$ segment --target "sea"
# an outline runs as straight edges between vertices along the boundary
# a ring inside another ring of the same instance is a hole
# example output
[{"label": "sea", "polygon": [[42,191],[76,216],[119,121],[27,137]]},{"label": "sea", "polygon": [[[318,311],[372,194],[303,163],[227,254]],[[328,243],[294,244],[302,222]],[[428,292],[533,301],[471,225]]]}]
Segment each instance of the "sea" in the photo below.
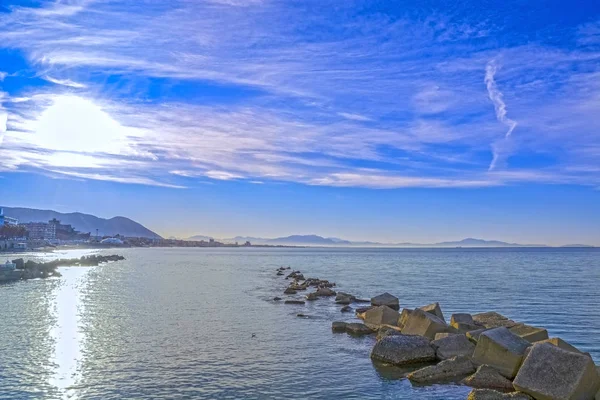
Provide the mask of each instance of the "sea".
[{"label": "sea", "polygon": [[[299,298],[303,295],[283,296],[287,281],[275,272],[280,266],[302,271],[305,276],[336,281],[337,289],[366,299],[387,291],[399,297],[401,306],[412,308],[439,301],[447,320],[452,313],[496,311],[518,321],[547,328],[551,337],[557,336],[587,352],[600,364],[600,249],[567,248],[427,249],[267,248],[136,248],[103,250],[76,250],[22,254],[26,259],[45,260],[77,257],[94,253],[124,255],[127,260],[93,267],[60,267],[61,277],[0,284],[0,399],[465,399],[470,389],[459,385],[412,386],[396,368],[374,364],[369,357],[375,337],[357,338],[331,332],[332,321],[351,321],[355,315],[343,314],[331,298],[300,305],[287,305],[272,298]],[[17,256],[2,254],[0,261]]]}]

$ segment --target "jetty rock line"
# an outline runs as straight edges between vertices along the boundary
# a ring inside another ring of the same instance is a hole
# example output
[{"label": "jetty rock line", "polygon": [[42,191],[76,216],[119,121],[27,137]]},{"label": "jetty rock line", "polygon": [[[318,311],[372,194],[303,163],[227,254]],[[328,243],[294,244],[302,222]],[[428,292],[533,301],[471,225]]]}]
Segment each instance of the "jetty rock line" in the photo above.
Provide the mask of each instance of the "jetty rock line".
[{"label": "jetty rock line", "polygon": [[[546,329],[515,321],[495,311],[474,314],[464,313],[452,313],[448,324],[438,302],[412,309],[405,308],[400,312],[400,302],[397,297],[386,292],[370,299],[371,306],[354,308],[355,316],[364,322],[338,321],[332,323],[332,332],[360,336],[376,334],[375,343],[369,356],[375,362],[404,367],[409,366],[413,371],[405,377],[415,384],[422,385],[449,383],[473,387],[466,400],[501,400],[505,399],[522,400],[600,400],[600,367],[596,367],[590,355],[581,351],[561,338],[550,338]],[[286,294],[291,295],[312,286],[316,290],[305,296],[308,301],[327,301],[340,306],[342,312],[353,311],[349,304],[363,302],[347,292],[334,292],[335,283],[315,278],[307,278],[299,271],[294,271],[285,278],[292,280],[286,289]],[[305,305],[303,300],[288,299],[285,304]],[[275,271],[281,277],[283,269]]]}]

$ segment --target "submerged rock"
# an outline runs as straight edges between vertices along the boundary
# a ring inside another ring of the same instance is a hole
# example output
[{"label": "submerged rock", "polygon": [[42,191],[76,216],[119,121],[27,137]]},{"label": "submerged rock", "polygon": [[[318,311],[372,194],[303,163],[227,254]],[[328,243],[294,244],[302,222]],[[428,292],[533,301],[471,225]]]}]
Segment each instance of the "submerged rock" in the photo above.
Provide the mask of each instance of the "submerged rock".
[{"label": "submerged rock", "polygon": [[467,400],[533,400],[533,398],[526,394],[518,392],[504,393],[493,390],[487,389],[474,389],[468,394]]},{"label": "submerged rock", "polygon": [[441,360],[452,358],[456,356],[460,356],[471,357],[475,349],[475,345],[467,339],[467,337],[463,334],[455,334],[457,335],[452,335],[432,341],[431,344],[436,351],[436,357]]},{"label": "submerged rock", "polygon": [[343,304],[347,305],[351,303],[355,300],[355,296],[345,293],[341,292],[337,292],[335,300],[337,304]]},{"label": "submerged rock", "polygon": [[474,374],[464,379],[462,383],[473,388],[490,389],[500,390],[504,392],[513,391],[514,389],[512,382],[503,376],[496,370],[488,365],[481,365]]},{"label": "submerged rock", "polygon": [[499,327],[482,332],[479,337],[473,356],[473,362],[479,365],[486,364],[491,366],[504,376],[511,379],[514,378],[521,364],[525,350],[530,346],[529,342],[511,332],[506,327]]},{"label": "submerged rock", "polygon": [[273,301],[279,301],[283,299],[279,297],[275,297],[274,296]]},{"label": "submerged rock", "polygon": [[289,287],[285,289],[284,294],[290,295],[295,294],[298,292],[294,289]]},{"label": "submerged rock", "polygon": [[332,331],[336,333],[343,333],[346,331],[346,327],[347,323],[345,322],[344,322],[337,321],[332,323]]},{"label": "submerged rock", "polygon": [[304,301],[300,300],[285,300],[284,304],[302,305],[306,304],[305,303]]},{"label": "submerged rock", "polygon": [[361,336],[371,334],[374,332],[372,329],[361,323],[348,323],[346,326],[346,332],[349,334],[356,336]]},{"label": "submerged rock", "polygon": [[369,310],[364,313],[364,323],[368,326],[373,329],[377,329],[383,325],[391,325],[393,326],[397,324],[400,314],[396,311],[387,306],[379,306],[373,308]]},{"label": "submerged rock", "polygon": [[406,377],[412,382],[424,384],[427,383],[435,383],[452,380],[452,379],[459,378],[472,373],[476,370],[469,357],[457,356],[443,361],[436,365],[428,366],[411,373]]},{"label": "submerged rock", "polygon": [[428,339],[420,336],[408,335],[397,335],[387,336],[378,341],[373,348],[371,354],[371,358],[380,361],[396,365],[407,365],[435,361],[435,351],[430,344]]},{"label": "submerged rock", "polygon": [[593,399],[600,388],[600,378],[592,359],[586,355],[565,350],[548,343],[540,343],[533,346],[520,369],[513,383],[516,389],[532,396],[537,399]]},{"label": "submerged rock", "polygon": [[408,317],[402,329],[402,334],[424,336],[432,340],[435,338],[436,333],[448,332],[448,325],[446,325],[444,321],[432,314],[416,308]]},{"label": "submerged rock", "polygon": [[340,311],[343,313],[350,312],[354,311],[353,308],[347,305],[343,307],[342,307]]},{"label": "submerged rock", "polygon": [[418,308],[421,310],[430,313],[436,316],[445,323],[446,322],[440,306],[438,302],[421,307]]},{"label": "submerged rock", "polygon": [[389,307],[397,311],[399,310],[399,299],[391,294],[386,292],[371,299],[371,304],[374,306],[380,306],[384,305]]}]

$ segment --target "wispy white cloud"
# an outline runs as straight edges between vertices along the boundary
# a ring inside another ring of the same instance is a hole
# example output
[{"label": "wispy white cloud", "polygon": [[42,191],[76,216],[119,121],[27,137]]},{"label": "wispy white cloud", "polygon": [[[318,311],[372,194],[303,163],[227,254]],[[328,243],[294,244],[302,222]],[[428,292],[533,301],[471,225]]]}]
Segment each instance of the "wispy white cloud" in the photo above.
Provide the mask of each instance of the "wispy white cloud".
[{"label": "wispy white cloud", "polygon": [[76,82],[68,79],[59,79],[53,78],[49,76],[45,76],[44,79],[50,82],[55,84],[74,88],[81,89],[86,87],[86,85],[81,83]]}]

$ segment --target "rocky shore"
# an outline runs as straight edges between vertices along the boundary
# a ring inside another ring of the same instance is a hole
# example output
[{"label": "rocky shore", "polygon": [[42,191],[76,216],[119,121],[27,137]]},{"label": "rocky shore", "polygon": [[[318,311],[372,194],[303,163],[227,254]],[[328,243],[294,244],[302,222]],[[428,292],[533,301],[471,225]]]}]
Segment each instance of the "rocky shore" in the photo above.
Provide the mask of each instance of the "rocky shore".
[{"label": "rocky shore", "polygon": [[494,311],[474,314],[462,313],[452,314],[448,323],[438,302],[413,309],[401,308],[399,299],[389,293],[384,293],[367,300],[361,300],[348,293],[334,291],[336,284],[322,279],[306,277],[299,271],[289,271],[290,267],[279,267],[275,274],[290,282],[282,294],[289,296],[306,291],[305,300],[275,297],[273,301],[289,304],[303,305],[307,301],[316,301],[322,299],[333,299],[340,307],[341,312],[355,312],[357,322],[332,322],[332,332],[359,336],[376,334],[376,340],[370,354],[373,362],[401,367],[408,371],[404,376],[414,385],[447,384],[465,385],[473,388],[467,400],[533,399],[538,400],[600,400],[600,368],[595,365],[590,355],[581,351],[560,338],[550,338],[546,329],[515,321]]},{"label": "rocky shore", "polygon": [[0,282],[5,281],[10,281],[30,279],[54,277],[61,276],[57,269],[59,267],[71,267],[75,266],[82,267],[86,267],[97,266],[103,263],[118,261],[126,259],[122,256],[118,255],[110,255],[106,256],[98,255],[92,255],[90,256],[84,256],[80,258],[68,259],[59,259],[41,263],[30,260],[26,261],[22,258],[11,261],[15,265],[15,269],[4,270],[0,270]]}]

